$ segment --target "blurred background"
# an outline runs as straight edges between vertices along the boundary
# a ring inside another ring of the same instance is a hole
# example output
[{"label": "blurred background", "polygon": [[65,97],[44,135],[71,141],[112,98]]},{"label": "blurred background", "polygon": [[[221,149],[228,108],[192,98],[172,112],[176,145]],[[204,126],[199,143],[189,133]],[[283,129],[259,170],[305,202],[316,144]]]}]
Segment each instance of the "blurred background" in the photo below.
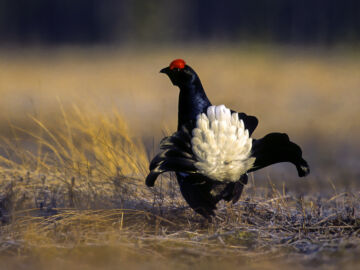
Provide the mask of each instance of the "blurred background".
[{"label": "blurred background", "polygon": [[76,44],[80,45],[113,44],[127,44],[131,43],[139,45],[150,44],[155,45],[173,43],[182,43],[211,41],[216,42],[247,42],[256,40],[262,42],[272,42],[285,44],[320,45],[327,46],[343,43],[358,43],[360,36],[360,21],[358,17],[360,9],[360,3],[355,0],[319,0],[313,1],[279,0],[271,1],[263,0],[253,1],[249,0],[220,2],[213,0],[154,1],[136,0],[104,0],[81,0],[77,1],[63,0],[46,1],[48,0],[25,1],[2,0],[0,4],[0,33],[2,46],[7,45],[14,45],[25,46],[37,44],[48,45]]},{"label": "blurred background", "polygon": [[63,105],[67,111],[76,106],[88,111],[110,114],[115,110],[120,112],[129,125],[133,136],[143,140],[151,157],[163,135],[176,129],[178,90],[172,86],[169,80],[157,72],[176,58],[182,58],[198,72],[210,99],[215,104],[225,104],[233,109],[257,116],[260,122],[255,138],[264,136],[267,132],[280,131],[288,133],[292,139],[302,145],[305,158],[309,160],[313,172],[300,187],[291,179],[297,179],[294,169],[287,165],[278,165],[255,175],[256,179],[272,179],[279,182],[288,181],[306,192],[310,185],[330,187],[333,181],[343,189],[359,187],[359,144],[360,34],[360,2],[356,0],[273,0],[216,1],[210,0],[156,1],[134,0],[33,0],[0,0],[0,132],[2,136],[14,138],[8,123],[30,130],[34,129],[28,115],[36,117],[56,128]]}]

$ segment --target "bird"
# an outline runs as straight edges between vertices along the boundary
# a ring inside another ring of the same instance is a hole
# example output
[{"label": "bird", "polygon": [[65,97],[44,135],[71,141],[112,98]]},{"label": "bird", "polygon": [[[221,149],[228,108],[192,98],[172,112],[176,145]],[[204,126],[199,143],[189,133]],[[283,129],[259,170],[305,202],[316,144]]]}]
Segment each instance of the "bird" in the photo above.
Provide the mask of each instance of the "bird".
[{"label": "bird", "polygon": [[232,110],[223,105],[213,105],[208,98],[197,73],[182,59],[176,59],[160,71],[168,76],[174,86],[180,88],[178,104],[178,120],[177,131],[170,136],[163,138],[160,143],[160,152],[151,160],[149,168],[150,172],[146,178],[145,182],[148,187],[154,186],[157,178],[160,174],[167,172],[175,172],[181,193],[188,204],[193,210],[207,219],[214,218],[217,203],[222,200],[235,203],[239,200],[244,187],[248,181],[248,173],[255,171],[276,163],[289,162],[295,166],[299,177],[305,177],[311,172],[307,161],[303,159],[301,147],[289,140],[289,135],[282,133],[270,133],[259,139],[250,137],[258,125],[258,119],[254,116]]}]

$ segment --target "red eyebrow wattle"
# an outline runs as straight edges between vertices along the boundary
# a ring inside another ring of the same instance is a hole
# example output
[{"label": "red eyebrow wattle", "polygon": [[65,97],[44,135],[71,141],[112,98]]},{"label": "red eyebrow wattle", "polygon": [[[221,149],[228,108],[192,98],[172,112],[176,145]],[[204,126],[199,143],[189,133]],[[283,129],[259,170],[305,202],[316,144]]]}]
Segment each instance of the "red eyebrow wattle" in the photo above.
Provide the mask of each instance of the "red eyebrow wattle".
[{"label": "red eyebrow wattle", "polygon": [[170,64],[170,66],[169,66],[171,70],[175,68],[182,69],[184,68],[186,64],[184,60],[182,59],[177,59],[173,60]]}]

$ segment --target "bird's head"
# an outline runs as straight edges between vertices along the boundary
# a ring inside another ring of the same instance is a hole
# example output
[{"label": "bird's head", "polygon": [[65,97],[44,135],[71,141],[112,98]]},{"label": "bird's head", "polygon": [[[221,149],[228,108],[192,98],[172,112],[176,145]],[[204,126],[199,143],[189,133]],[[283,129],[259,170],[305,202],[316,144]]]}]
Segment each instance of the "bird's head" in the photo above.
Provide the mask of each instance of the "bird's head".
[{"label": "bird's head", "polygon": [[185,86],[190,86],[190,85],[195,83],[198,78],[197,74],[196,73],[190,66],[186,65],[185,61],[181,59],[176,59],[172,61],[168,67],[163,68],[160,72],[163,73],[167,74],[173,84],[180,87]]}]

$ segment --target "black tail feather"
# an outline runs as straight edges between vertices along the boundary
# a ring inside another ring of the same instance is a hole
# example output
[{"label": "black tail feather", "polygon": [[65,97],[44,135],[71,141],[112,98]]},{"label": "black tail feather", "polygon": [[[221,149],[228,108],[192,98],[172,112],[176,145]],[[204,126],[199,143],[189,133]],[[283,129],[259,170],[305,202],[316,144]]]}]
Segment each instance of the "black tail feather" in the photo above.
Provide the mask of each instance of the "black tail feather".
[{"label": "black tail feather", "polygon": [[299,178],[307,175],[311,172],[308,164],[302,157],[302,151],[300,147],[296,144],[290,141],[288,135],[283,133],[270,133],[261,139],[257,140],[253,140],[252,152],[252,156],[256,158],[253,168],[248,171],[249,172],[255,171],[265,167],[276,163],[285,162],[290,162],[296,166],[298,172]]},{"label": "black tail feather", "polygon": [[158,176],[162,173],[164,172],[152,171],[150,171],[150,172],[146,178],[145,182],[148,187],[153,187]]},{"label": "black tail feather", "polygon": [[183,151],[191,151],[191,142],[189,142],[183,138],[182,138],[176,133],[169,137],[165,137],[161,142],[160,147],[162,149],[167,149],[172,148],[175,146],[178,148],[183,149]]},{"label": "black tail feather", "polygon": [[176,147],[185,151],[190,153],[192,152],[191,147],[191,133],[193,122],[189,122],[187,125],[183,125],[181,129],[173,134],[173,135],[163,138],[160,143],[160,148],[163,149],[167,149],[171,148]]},{"label": "black tail feather", "polygon": [[189,126],[185,124],[180,131],[174,133],[173,135],[163,138],[160,144],[160,148],[162,151],[153,158],[149,166],[150,172],[145,181],[147,186],[153,186],[158,176],[163,173],[172,171],[175,172],[193,173],[196,172],[195,161],[193,158],[191,146],[191,129],[190,122]]},{"label": "black tail feather", "polygon": [[166,159],[162,159],[157,163],[156,164],[152,162],[152,168],[149,175],[148,176],[145,181],[147,186],[154,186],[157,176],[165,172],[170,172],[170,171],[174,172],[195,173],[197,169],[196,168],[194,164],[194,161],[190,159],[179,157],[167,157]]},{"label": "black tail feather", "polygon": [[258,120],[255,116],[251,116],[244,113],[238,113],[239,119],[243,120],[245,128],[249,131],[249,135],[251,136],[251,135],[254,131],[256,128],[258,124]]},{"label": "black tail feather", "polygon": [[163,161],[169,158],[179,158],[192,159],[192,155],[179,149],[175,148],[171,149],[167,149],[161,152],[153,158],[153,159],[150,164],[149,169],[152,170],[162,161]]}]

